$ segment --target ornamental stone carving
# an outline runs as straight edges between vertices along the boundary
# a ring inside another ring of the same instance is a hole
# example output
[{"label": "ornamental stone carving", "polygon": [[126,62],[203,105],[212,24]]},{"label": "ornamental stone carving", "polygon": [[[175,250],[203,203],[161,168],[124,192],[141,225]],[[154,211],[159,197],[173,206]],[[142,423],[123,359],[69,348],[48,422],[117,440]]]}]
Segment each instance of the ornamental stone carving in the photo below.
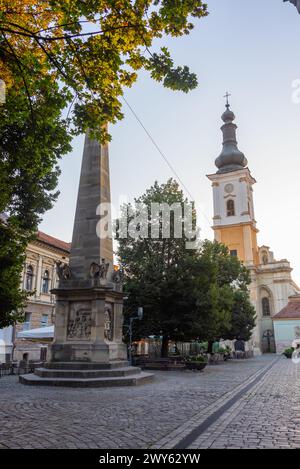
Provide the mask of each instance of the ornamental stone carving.
[{"label": "ornamental stone carving", "polygon": [[74,339],[89,340],[91,336],[91,311],[84,309],[80,309],[76,311],[74,316],[69,318],[67,329],[67,339]]},{"label": "ornamental stone carving", "polygon": [[231,183],[227,183],[229,184],[226,184],[224,189],[227,194],[231,194],[234,190],[234,185]]},{"label": "ornamental stone carving", "polygon": [[68,264],[64,263],[61,261],[57,261],[55,262],[56,268],[56,272],[59,279],[66,280],[70,279],[72,277],[70,268]]},{"label": "ornamental stone carving", "polygon": [[93,262],[90,267],[90,276],[91,278],[95,278],[106,279],[109,267],[109,262],[107,263],[103,257],[100,264]]},{"label": "ornamental stone carving", "polygon": [[113,316],[112,305],[108,304],[105,305],[104,322],[104,338],[109,341],[113,341],[113,326],[114,328],[113,320]]},{"label": "ornamental stone carving", "polygon": [[113,271],[112,275],[112,279],[113,283],[120,284],[123,282],[124,277],[124,273],[123,269],[121,269]]}]

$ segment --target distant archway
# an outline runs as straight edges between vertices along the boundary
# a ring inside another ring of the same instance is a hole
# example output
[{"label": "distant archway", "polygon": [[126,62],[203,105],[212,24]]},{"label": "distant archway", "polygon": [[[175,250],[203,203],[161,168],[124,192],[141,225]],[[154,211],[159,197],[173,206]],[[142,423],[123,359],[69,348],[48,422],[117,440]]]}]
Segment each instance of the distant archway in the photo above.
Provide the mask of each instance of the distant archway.
[{"label": "distant archway", "polygon": [[260,290],[261,315],[263,317],[270,317],[272,316],[274,312],[273,297],[272,291],[266,286],[262,286]]},{"label": "distant archway", "polygon": [[275,353],[276,349],[275,345],[274,332],[274,328],[272,318],[273,313],[274,315],[274,306],[273,295],[271,291],[267,286],[263,286],[260,290],[260,307],[261,329],[261,333],[262,353]]}]

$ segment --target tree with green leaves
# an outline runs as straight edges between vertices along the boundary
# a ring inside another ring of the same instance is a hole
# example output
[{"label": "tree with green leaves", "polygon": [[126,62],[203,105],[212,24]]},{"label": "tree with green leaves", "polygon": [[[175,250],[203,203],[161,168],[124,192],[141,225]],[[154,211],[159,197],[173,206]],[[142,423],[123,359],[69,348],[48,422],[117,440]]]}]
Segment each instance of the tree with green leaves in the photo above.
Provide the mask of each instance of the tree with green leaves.
[{"label": "tree with green leaves", "polygon": [[[60,158],[71,150],[71,136],[68,131],[67,120],[60,117],[65,105],[65,95],[68,90],[61,89],[54,81],[50,88],[47,77],[38,84],[33,81],[31,85],[35,98],[29,107],[27,95],[22,93],[19,88],[10,90],[6,97],[6,102],[0,109],[0,213],[8,215],[0,218],[0,236],[1,242],[0,277],[1,281],[0,294],[0,326],[13,324],[16,317],[21,318],[26,296],[21,291],[20,283],[26,247],[29,241],[33,239],[41,216],[47,210],[51,208],[58,195],[56,188],[60,172],[58,162]],[[15,82],[22,86],[22,79],[16,70]]]},{"label": "tree with green leaves", "polygon": [[251,280],[249,271],[239,260],[236,256],[231,256],[229,250],[225,245],[215,242],[204,241],[202,255],[209,258],[215,266],[216,277],[215,278],[215,293],[218,299],[219,313],[216,317],[217,321],[212,322],[213,327],[208,324],[208,333],[207,338],[210,346],[215,339],[220,338],[232,340],[238,338],[245,340],[250,340],[252,331],[255,326],[255,310],[251,303],[248,288]]},{"label": "tree with green leaves", "polygon": [[256,324],[256,314],[255,309],[251,303],[249,296],[249,292],[243,289],[239,289],[234,292],[234,301],[232,309],[231,328],[225,333],[224,338],[227,339],[232,340],[240,338],[242,340],[246,341],[251,340],[252,332]]},{"label": "tree with green leaves", "polygon": [[[56,188],[59,174],[58,163],[60,158],[71,150],[71,140],[74,135],[90,130],[92,136],[103,142],[110,139],[105,125],[122,119],[121,98],[125,88],[134,84],[141,69],[148,71],[153,79],[171,89],[186,92],[195,88],[197,84],[196,76],[185,66],[175,66],[168,49],[163,46],[163,37],[178,37],[188,34],[194,27],[193,20],[207,15],[207,7],[199,0],[180,1],[160,0],[67,0],[62,2],[57,0],[0,0],[0,79],[5,82],[6,100],[0,107],[0,212],[9,215],[5,222],[0,221],[1,255],[8,259],[13,248],[14,267],[1,263],[0,277],[3,283],[0,293],[1,314],[0,325],[12,323],[23,302],[24,296],[18,288],[26,245],[32,238],[42,214],[52,206],[58,195]],[[162,44],[160,51],[152,50],[153,43],[160,39]],[[7,280],[10,276],[13,267],[14,279]]]},{"label": "tree with green leaves", "polygon": [[[199,0],[64,0],[0,0],[0,74],[7,83],[8,92],[15,84],[15,75],[11,64],[16,65],[23,80],[23,91],[31,102],[35,99],[30,86],[30,81],[37,81],[46,76],[52,81],[59,81],[71,91],[72,96],[68,95],[64,104],[73,104],[72,120],[76,131],[80,133],[89,129],[94,136],[103,140],[109,137],[102,129],[105,124],[115,122],[123,117],[120,98],[125,87],[131,87],[137,80],[138,73],[141,69],[148,71],[152,78],[170,89],[186,92],[197,87],[197,77],[187,66],[175,66],[169,51],[163,44],[158,51],[152,50],[153,43],[167,36],[175,38],[189,34],[194,27],[193,20],[204,17],[208,14],[206,4]],[[28,65],[31,71],[31,80],[28,80]]]},{"label": "tree with green leaves", "polygon": [[[218,273],[217,278],[217,284],[219,288],[230,288],[231,304],[231,317],[224,329],[220,328],[219,333],[215,336],[231,340],[238,338],[246,341],[250,340],[253,329],[255,325],[256,316],[255,309],[250,301],[249,286],[251,282],[250,273],[248,269],[242,264],[236,256],[231,256],[227,247],[219,243],[213,243],[205,242],[204,254],[209,256],[216,264]],[[226,298],[226,293],[223,297]]]},{"label": "tree with green leaves", "polygon": [[[216,242],[205,241],[195,249],[190,250],[186,249],[189,238],[182,231],[182,238],[174,237],[174,217],[170,219],[170,237],[163,238],[163,230],[162,211],[157,219],[153,222],[160,226],[159,237],[151,238],[151,224],[153,220],[149,215],[148,228],[144,231],[140,226],[143,236],[120,238],[118,254],[125,276],[125,290],[128,298],[125,304],[125,316],[126,320],[141,305],[144,309],[143,320],[135,323],[135,338],[141,338],[153,335],[162,337],[162,356],[167,356],[169,340],[179,341],[200,340],[212,341],[214,338],[229,334],[232,329],[232,314],[235,303],[236,292],[246,291],[249,280],[248,272],[236,258],[231,256],[227,248]],[[171,205],[179,202],[183,208],[187,202],[177,183],[171,179],[165,184],[160,185],[156,182],[149,190],[135,201],[138,207],[143,206],[147,207],[147,212],[151,214],[151,204],[155,203]],[[137,213],[130,203],[125,209],[125,213],[129,213],[128,226]],[[196,223],[196,214],[193,210],[193,229]]]},{"label": "tree with green leaves", "polygon": [[[163,212],[159,211],[154,218],[149,217],[146,228],[140,227],[144,235],[134,238],[130,236],[120,238],[118,254],[124,271],[126,280],[125,287],[128,298],[125,305],[125,315],[128,314],[138,306],[144,306],[144,319],[139,325],[141,334],[162,336],[162,356],[167,355],[168,341],[182,336],[183,330],[180,326],[182,322],[180,318],[184,315],[186,327],[185,334],[187,334],[189,325],[193,323],[193,317],[194,311],[189,308],[190,300],[185,269],[193,268],[193,260],[197,252],[186,250],[186,243],[190,241],[181,225],[181,237],[175,237],[175,212],[170,214],[170,218],[162,221]],[[159,204],[163,207],[170,207],[179,204],[183,213],[184,205],[188,203],[175,180],[171,179],[165,184],[159,185],[157,182],[139,198],[135,200],[136,207],[145,207],[150,216],[154,204]],[[124,215],[129,227],[134,217],[138,217],[139,212],[129,203],[127,206],[123,207]],[[192,205],[192,229],[196,229],[196,215]],[[156,237],[152,237],[152,226],[159,228]],[[170,231],[170,237],[163,237],[163,232]]]},{"label": "tree with green leaves", "polygon": [[20,271],[22,270],[24,259],[24,253],[27,243],[27,238],[18,232],[18,228],[11,223],[8,224],[2,221],[0,221],[0,302],[0,328],[6,327],[22,319],[22,312],[28,295],[20,289]]}]

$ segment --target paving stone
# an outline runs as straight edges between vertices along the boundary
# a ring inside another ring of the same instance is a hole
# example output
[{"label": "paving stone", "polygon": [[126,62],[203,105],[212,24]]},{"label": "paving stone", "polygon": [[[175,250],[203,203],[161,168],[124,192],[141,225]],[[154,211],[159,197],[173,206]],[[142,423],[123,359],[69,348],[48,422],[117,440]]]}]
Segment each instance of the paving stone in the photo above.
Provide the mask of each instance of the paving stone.
[{"label": "paving stone", "polygon": [[[181,439],[233,396],[250,380],[265,367],[272,363],[274,356],[265,356],[247,360],[232,361],[221,365],[207,367],[203,373],[175,372],[157,372],[154,383],[135,388],[78,389],[42,387],[29,387],[19,384],[16,377],[0,377],[0,448],[127,448],[173,447]],[[245,395],[229,409],[192,444],[192,448],[283,447],[295,448],[300,446],[299,421],[300,417],[300,373],[295,371],[295,365],[289,360],[282,359]]]},{"label": "paving stone", "polygon": [[249,393],[248,395],[241,399],[237,411],[232,406],[228,413],[232,415],[226,421],[226,428],[222,425],[220,433],[218,426],[219,420],[210,427],[210,435],[206,431],[198,440],[193,443],[193,448],[202,447],[209,447],[211,443],[211,430],[215,435],[212,447],[217,448],[229,448],[233,446],[241,448],[248,446],[259,448],[299,448],[299,426],[297,430],[295,422],[299,419],[300,413],[297,403],[300,399],[299,374],[295,372],[295,365],[289,360],[282,359],[275,365]]}]

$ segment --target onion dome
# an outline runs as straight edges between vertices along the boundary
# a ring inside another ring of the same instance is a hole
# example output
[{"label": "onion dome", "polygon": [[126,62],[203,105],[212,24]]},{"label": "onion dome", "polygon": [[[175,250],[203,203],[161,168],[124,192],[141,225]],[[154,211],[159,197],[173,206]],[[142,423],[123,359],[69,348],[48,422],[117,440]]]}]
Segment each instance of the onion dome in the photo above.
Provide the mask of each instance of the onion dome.
[{"label": "onion dome", "polygon": [[247,166],[248,162],[244,154],[238,149],[236,137],[236,131],[237,127],[235,123],[232,122],[236,119],[234,113],[230,110],[230,106],[227,102],[226,107],[226,111],[222,114],[222,119],[224,123],[221,129],[223,133],[223,148],[221,153],[215,161],[215,163],[218,169],[218,173],[223,173],[240,170]]}]

